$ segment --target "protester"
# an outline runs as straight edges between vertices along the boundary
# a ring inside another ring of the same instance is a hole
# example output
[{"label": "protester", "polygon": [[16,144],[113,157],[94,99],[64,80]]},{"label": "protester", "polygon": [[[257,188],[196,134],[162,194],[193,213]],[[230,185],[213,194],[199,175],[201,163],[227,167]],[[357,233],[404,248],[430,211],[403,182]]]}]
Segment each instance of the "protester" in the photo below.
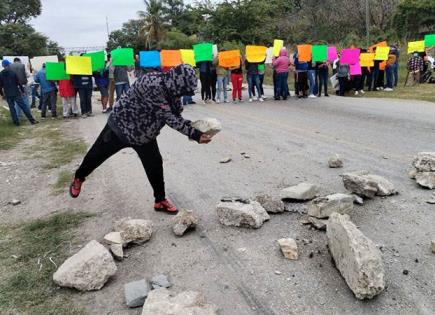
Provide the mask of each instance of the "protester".
[{"label": "protester", "polygon": [[231,72],[232,92],[233,103],[236,103],[238,99],[239,102],[243,102],[242,97],[242,92],[243,76],[243,72],[242,65],[243,67],[243,62],[241,59],[239,67],[234,67],[230,68]]},{"label": "protester", "polygon": [[115,66],[114,69],[114,77],[116,96],[116,101],[118,101],[124,93],[126,93],[130,87],[128,75],[128,67],[126,66]]},{"label": "protester", "polygon": [[7,60],[2,60],[2,66],[4,69],[0,73],[0,94],[5,97],[8,104],[12,120],[13,123],[17,126],[21,125],[15,109],[15,104],[17,104],[32,125],[38,123],[33,117],[30,111],[30,108],[26,106],[23,100],[22,96],[24,93],[23,87],[20,83],[18,77],[14,72],[9,69],[11,63]]},{"label": "protester", "polygon": [[93,87],[92,76],[86,75],[74,75],[73,78],[73,84],[79,95],[80,101],[81,112],[82,118],[84,118],[92,116],[92,95]]},{"label": "protester", "polygon": [[34,82],[34,78],[32,75],[31,78],[32,82],[30,84],[32,101],[31,102],[31,108],[35,108],[36,106],[36,99],[40,100],[39,101],[38,109],[40,110],[42,105],[42,98],[40,93],[39,92],[40,86],[38,83]]},{"label": "protester", "polygon": [[318,92],[317,96],[321,98],[322,87],[323,85],[324,89],[324,96],[329,97],[327,88],[328,88],[329,67],[329,63],[325,61],[326,62],[318,62],[316,66],[318,70],[318,80],[319,84],[318,88]]},{"label": "protester", "polygon": [[211,91],[211,85],[210,85],[212,80],[211,77],[211,66],[212,62],[208,61],[202,61],[197,63],[197,67],[199,70],[201,86],[201,98],[204,104],[205,104],[211,101],[212,96]]},{"label": "protester", "polygon": [[264,62],[258,64],[258,70],[260,85],[260,97],[264,100],[266,100],[266,95],[265,97],[263,85],[265,73],[265,61],[262,61]]},{"label": "protester", "polygon": [[347,64],[339,62],[338,64],[337,73],[337,77],[339,81],[339,96],[345,96],[345,93],[349,79],[350,75],[350,68],[349,64]]},{"label": "protester", "polygon": [[217,71],[216,69],[218,61],[216,57],[212,63],[211,62],[210,69],[210,84],[211,94],[211,98],[213,102],[216,102],[216,96],[217,78]]},{"label": "protester", "polygon": [[387,79],[386,88],[383,90],[388,92],[393,91],[394,83],[394,70],[396,63],[397,57],[394,50],[390,48],[390,52],[388,56],[388,60],[387,60],[385,69],[386,75],[386,81]]},{"label": "protester", "polygon": [[394,85],[396,88],[399,80],[399,76],[398,73],[399,65],[400,51],[399,44],[397,44],[394,46],[395,50],[396,60],[393,71],[394,79]]},{"label": "protester", "polygon": [[290,64],[290,60],[288,54],[287,49],[283,47],[280,51],[278,58],[273,58],[272,64],[274,69],[276,73],[276,81],[275,79],[276,87],[276,91],[275,100],[279,100],[281,99],[286,100],[289,94],[288,83],[288,76]]},{"label": "protester", "polygon": [[420,78],[421,74],[423,71],[424,63],[423,58],[419,56],[418,52],[414,52],[410,58],[409,58],[407,63],[408,75],[406,83],[405,81],[405,85],[409,85],[409,80],[411,77],[412,81],[411,85],[419,84],[420,82]]},{"label": "protester", "polygon": [[[27,107],[30,109],[29,97],[30,93],[28,85],[28,78],[30,75],[27,71],[24,64],[22,64],[21,59],[17,57],[13,59],[13,63],[9,66],[10,70],[10,71],[14,72],[17,76],[20,84],[23,88],[24,92],[22,96],[23,96],[23,100]],[[15,107],[17,114],[17,115],[20,119],[21,116],[21,110],[17,104],[16,103]]]},{"label": "protester", "polygon": [[249,102],[253,102],[253,97],[255,96],[252,91],[256,88],[257,93],[258,97],[254,100],[260,100],[258,101],[263,102],[261,95],[260,85],[260,81],[258,71],[258,64],[256,63],[252,63],[247,60],[245,62],[245,67],[247,75],[248,89],[249,98]]},{"label": "protester", "polygon": [[167,125],[199,143],[207,143],[211,141],[211,137],[192,127],[191,122],[184,119],[181,115],[183,108],[180,100],[183,95],[193,95],[197,84],[197,79],[194,69],[187,65],[180,65],[165,73],[149,73],[141,77],[124,96],[116,104],[109,118],[108,122],[93,145],[84,158],[80,166],[75,173],[75,177],[70,187],[70,194],[73,198],[77,198],[81,191],[81,187],[86,178],[107,159],[122,149],[131,146],[139,156],[154,192],[155,204],[153,208],[157,211],[163,211],[173,215],[178,212],[177,207],[166,198],[165,193],[162,158],[160,154],[156,138],[163,127]]},{"label": "protester", "polygon": [[57,101],[57,89],[55,83],[51,81],[47,81],[46,74],[45,63],[44,63],[41,70],[36,74],[35,78],[35,82],[39,83],[41,87],[42,99],[41,118],[44,119],[46,118],[46,113],[47,109],[51,111],[52,118],[57,118],[57,109],[56,105]]},{"label": "protester", "polygon": [[100,92],[101,97],[102,109],[103,107],[102,113],[107,113],[110,108],[111,107],[107,108],[108,103],[109,99],[109,70],[108,68],[104,68],[99,71],[95,71],[93,74],[95,80],[95,84],[96,84]]},{"label": "protester", "polygon": [[228,69],[220,66],[218,65],[216,69],[217,79],[217,97],[216,102],[218,103],[225,102],[223,103],[228,103],[227,95],[228,75]]},{"label": "protester", "polygon": [[309,98],[315,98],[318,92],[317,81],[317,71],[315,62],[313,65],[312,61],[310,61],[306,64],[308,64],[308,72],[307,72],[309,84]]},{"label": "protester", "polygon": [[298,52],[293,55],[295,70],[295,80],[296,84],[295,85],[296,89],[295,93],[298,98],[307,98],[307,92],[308,88],[307,77],[308,66],[307,62],[299,62]]},{"label": "protester", "polygon": [[59,90],[59,94],[62,100],[63,110],[63,118],[67,118],[73,115],[73,117],[78,117],[79,112],[76,100],[76,92],[73,85],[72,79],[68,80],[62,80],[58,81]]}]

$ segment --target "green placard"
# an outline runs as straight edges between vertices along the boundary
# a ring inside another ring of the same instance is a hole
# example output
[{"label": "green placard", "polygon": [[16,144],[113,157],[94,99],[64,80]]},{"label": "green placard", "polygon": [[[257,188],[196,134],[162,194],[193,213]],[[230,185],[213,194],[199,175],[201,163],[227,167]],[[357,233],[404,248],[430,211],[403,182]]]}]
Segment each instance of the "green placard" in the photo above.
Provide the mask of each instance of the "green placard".
[{"label": "green placard", "polygon": [[208,61],[213,61],[213,45],[210,43],[201,43],[199,44],[193,45],[193,48],[195,56],[195,62]]},{"label": "green placard", "polygon": [[92,65],[92,72],[101,70],[105,68],[105,52],[103,51],[98,51],[100,52],[95,52],[83,54],[86,56],[91,57]]},{"label": "green placard", "polygon": [[425,43],[425,47],[430,47],[435,46],[435,34],[427,34],[429,35],[425,35],[424,39]]},{"label": "green placard", "polygon": [[65,63],[63,62],[57,62],[59,63],[51,62],[46,62],[46,79],[52,81],[65,80],[69,80],[70,76],[66,73],[65,67]]},{"label": "green placard", "polygon": [[312,48],[312,62],[322,62],[327,61],[327,45],[313,45]]},{"label": "green placard", "polygon": [[119,48],[111,51],[112,65],[115,66],[134,66],[134,53],[132,48]]}]

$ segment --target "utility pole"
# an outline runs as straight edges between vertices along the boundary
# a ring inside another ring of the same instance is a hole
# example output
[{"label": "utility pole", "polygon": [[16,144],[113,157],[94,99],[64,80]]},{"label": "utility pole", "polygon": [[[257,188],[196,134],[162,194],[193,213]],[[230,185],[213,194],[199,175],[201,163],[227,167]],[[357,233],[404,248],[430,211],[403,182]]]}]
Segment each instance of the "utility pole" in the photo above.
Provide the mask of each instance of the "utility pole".
[{"label": "utility pole", "polygon": [[369,4],[369,0],[365,0],[366,2],[366,27],[367,45],[367,49],[370,45],[370,19]]},{"label": "utility pole", "polygon": [[107,35],[109,41],[110,32],[109,31],[109,27],[108,16],[106,16],[106,23]]}]

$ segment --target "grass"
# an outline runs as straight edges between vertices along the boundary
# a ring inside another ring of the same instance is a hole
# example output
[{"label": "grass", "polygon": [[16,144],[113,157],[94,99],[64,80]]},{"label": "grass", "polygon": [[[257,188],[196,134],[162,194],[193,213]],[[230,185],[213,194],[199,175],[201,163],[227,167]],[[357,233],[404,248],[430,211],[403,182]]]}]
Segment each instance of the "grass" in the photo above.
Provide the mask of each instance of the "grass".
[{"label": "grass", "polygon": [[85,314],[82,311],[75,309],[68,299],[69,291],[58,291],[52,281],[52,275],[57,268],[51,261],[59,265],[70,255],[68,245],[73,235],[73,230],[77,227],[87,218],[92,216],[85,213],[60,213],[47,218],[41,219],[15,226],[0,226],[0,314],[55,314],[76,315]]},{"label": "grass", "polygon": [[[8,150],[12,148],[23,139],[24,132],[15,126],[12,122],[9,116],[9,111],[4,109],[5,108],[0,107],[0,151],[4,150]],[[1,107],[1,101],[0,104]]]},{"label": "grass", "polygon": [[73,177],[73,172],[69,170],[63,170],[58,174],[58,178],[56,182],[52,187],[53,191],[52,194],[55,195],[59,195],[65,192],[70,182]]}]

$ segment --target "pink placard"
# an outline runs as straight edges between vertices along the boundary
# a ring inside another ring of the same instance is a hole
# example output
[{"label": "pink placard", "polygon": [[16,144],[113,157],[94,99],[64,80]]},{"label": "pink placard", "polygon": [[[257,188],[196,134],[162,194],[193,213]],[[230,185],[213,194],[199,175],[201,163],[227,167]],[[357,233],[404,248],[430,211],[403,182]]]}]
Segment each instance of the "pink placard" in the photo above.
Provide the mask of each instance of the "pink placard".
[{"label": "pink placard", "polygon": [[328,55],[328,61],[332,62],[332,61],[336,60],[338,56],[337,54],[337,50],[335,46],[331,46],[333,47],[328,47],[327,53]]},{"label": "pink placard", "polygon": [[340,62],[343,64],[355,64],[359,63],[359,61],[360,49],[352,48],[350,49],[343,49],[341,53],[341,57]]},{"label": "pink placard", "polygon": [[362,72],[361,67],[359,62],[355,64],[351,64],[350,67],[350,75],[362,75]]}]

